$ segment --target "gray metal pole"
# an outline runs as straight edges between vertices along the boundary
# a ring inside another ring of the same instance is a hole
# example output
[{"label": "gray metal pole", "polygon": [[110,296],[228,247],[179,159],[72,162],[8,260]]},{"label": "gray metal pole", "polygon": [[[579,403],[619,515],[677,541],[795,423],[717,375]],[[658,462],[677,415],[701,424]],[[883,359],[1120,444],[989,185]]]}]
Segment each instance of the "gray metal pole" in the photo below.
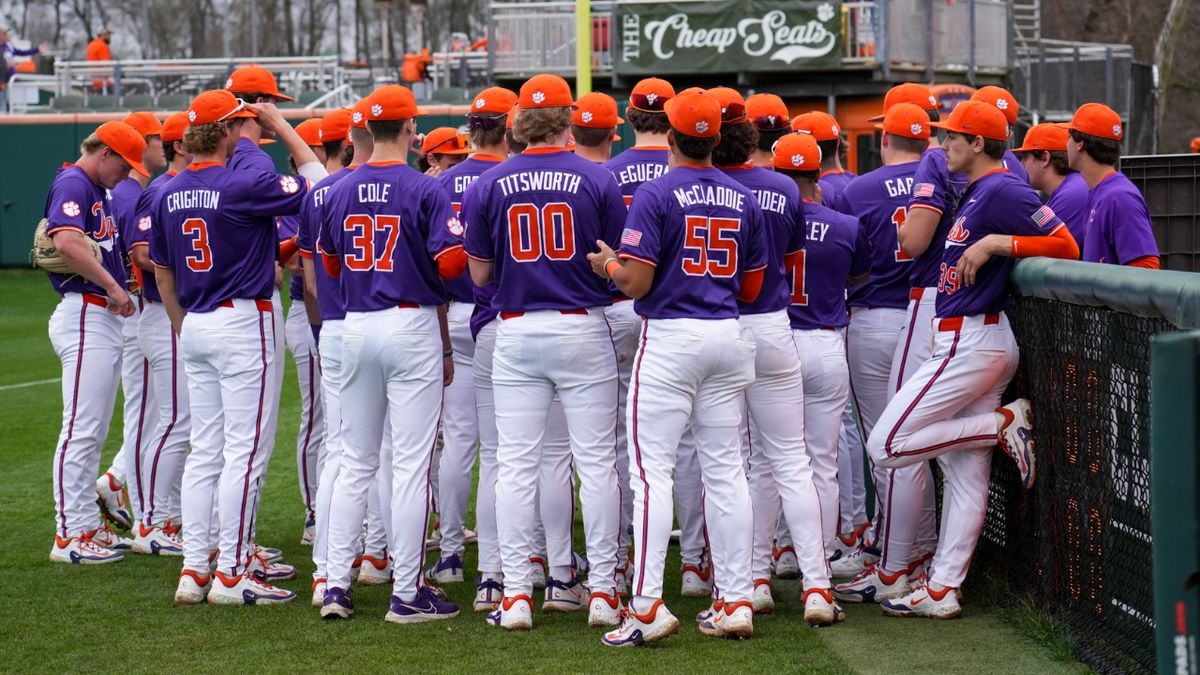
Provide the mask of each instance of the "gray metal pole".
[{"label": "gray metal pole", "polygon": [[890,18],[891,0],[879,0],[874,11],[873,27],[876,31],[875,37],[877,46],[876,55],[876,60],[882,69],[884,81],[890,81],[891,77],[890,62],[890,31],[891,23]]},{"label": "gray metal pole", "polygon": [[[1113,53],[1111,47],[1105,47],[1105,102],[1114,101],[1114,96],[1113,92],[1114,86],[1114,74]],[[1125,113],[1127,116],[1128,112],[1126,109]]]},{"label": "gray metal pole", "polygon": [[259,43],[258,26],[259,22],[258,11],[258,0],[251,0],[250,5],[250,10],[251,14],[250,18],[251,34],[251,57],[257,57],[259,53]]},{"label": "gray metal pole", "polygon": [[967,78],[968,82],[971,86],[975,86],[976,54],[976,5],[975,0],[968,0],[968,67]]},{"label": "gray metal pole", "polygon": [[1080,52],[1080,48],[1077,44],[1073,49],[1072,75],[1071,80],[1071,97],[1070,110],[1075,110],[1079,105]]},{"label": "gray metal pole", "polygon": [[926,18],[926,66],[927,82],[933,83],[935,76],[935,59],[934,36],[934,20],[933,15],[934,5],[933,0],[924,0]]},{"label": "gray metal pole", "polygon": [[487,14],[487,36],[488,40],[487,55],[487,79],[489,83],[494,82],[495,58],[495,43],[496,39],[495,32],[495,23],[494,10],[489,3]]}]

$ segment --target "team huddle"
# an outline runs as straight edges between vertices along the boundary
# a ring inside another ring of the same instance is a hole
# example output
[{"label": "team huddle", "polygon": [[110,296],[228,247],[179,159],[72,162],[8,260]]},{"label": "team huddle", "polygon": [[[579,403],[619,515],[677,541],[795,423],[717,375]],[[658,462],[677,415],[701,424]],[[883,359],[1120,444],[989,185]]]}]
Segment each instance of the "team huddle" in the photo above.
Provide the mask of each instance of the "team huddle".
[{"label": "team huddle", "polygon": [[[1102,104],[1086,104],[1067,127],[1038,125],[1015,152],[1007,149],[1019,104],[1003,89],[985,86],[941,121],[937,99],[923,85],[901,84],[888,92],[880,118],[882,167],[857,177],[841,168],[839,123],[823,111],[792,117],[780,97],[721,88],[678,91],[657,77],[637,83],[624,113],[637,136],[633,147],[610,159],[620,114],[613,98],[596,92],[575,99],[565,79],[543,73],[513,91],[492,86],[473,98],[465,137],[452,128],[418,133],[420,110],[407,87],[383,85],[354,106],[292,128],[271,102],[286,99],[267,70],[247,66],[161,123],[150,112],[103,124],[84,141],[80,160],[60,170],[46,202],[47,231],[74,273],[49,275],[62,300],[50,321],[50,337],[63,365],[63,423],[53,466],[57,532],[50,559],[67,563],[119,562],[124,552],[182,556],[177,604],[259,605],[290,602],[296,595],[272,583],[296,577],[279,550],[258,544],[255,519],[276,433],[285,347],[295,360],[301,394],[296,456],[304,514],[302,542],[313,547],[312,605],[327,620],[354,615],[353,584],[392,584],[387,622],[416,623],[458,616],[439,585],[464,582],[464,546],[478,543],[474,610],[505,630],[531,630],[537,589],[545,612],[583,612],[611,647],[657,642],[680,629],[665,603],[664,565],[677,522],[684,595],[713,598],[695,622],[704,635],[748,639],[755,614],[774,612],[771,579],[800,579],[805,622],[823,627],[846,619],[840,603],[877,602],[887,615],[952,618],[984,520],[993,448],[1011,456],[1027,489],[1036,477],[1030,402],[999,400],[1018,367],[1018,347],[1004,312],[1014,259],[1041,256],[1108,260],[1157,262],[1153,237],[1102,236],[1094,188],[1060,170],[1052,190],[1042,187],[1059,164],[1097,162],[1093,149],[1121,139],[1120,119]],[[111,467],[95,480],[119,381],[124,391],[124,442]],[[287,149],[295,173],[279,173],[259,144],[273,138]],[[930,460],[936,459],[946,481],[939,528]],[[573,540],[577,481],[585,538],[582,556]],[[475,488],[475,531],[465,529],[467,503]],[[287,318],[280,299],[284,270],[291,274]],[[415,147],[432,168],[423,173],[408,165]],[[867,519],[866,475],[875,489],[874,520]],[[1105,180],[1118,199],[1130,199],[1122,183]]]}]

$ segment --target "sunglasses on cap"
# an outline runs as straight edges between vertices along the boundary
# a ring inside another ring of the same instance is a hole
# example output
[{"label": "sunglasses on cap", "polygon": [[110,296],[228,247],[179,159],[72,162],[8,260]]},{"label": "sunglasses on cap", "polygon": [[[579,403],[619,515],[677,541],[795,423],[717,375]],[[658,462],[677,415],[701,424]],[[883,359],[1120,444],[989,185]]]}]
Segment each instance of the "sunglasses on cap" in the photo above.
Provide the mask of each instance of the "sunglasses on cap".
[{"label": "sunglasses on cap", "polygon": [[489,116],[467,115],[468,125],[469,129],[478,129],[488,131],[496,128],[501,125],[501,121],[505,115],[497,116]]},{"label": "sunglasses on cap", "polygon": [[633,94],[630,99],[630,103],[633,108],[647,112],[660,112],[664,110],[664,105],[667,99],[657,94],[642,94]]},{"label": "sunglasses on cap", "polygon": [[751,120],[754,126],[761,130],[784,130],[789,128],[789,123],[783,118],[777,115],[762,115],[756,117]]},{"label": "sunglasses on cap", "polygon": [[746,108],[744,104],[734,101],[722,107],[722,123],[740,123],[748,120]]}]

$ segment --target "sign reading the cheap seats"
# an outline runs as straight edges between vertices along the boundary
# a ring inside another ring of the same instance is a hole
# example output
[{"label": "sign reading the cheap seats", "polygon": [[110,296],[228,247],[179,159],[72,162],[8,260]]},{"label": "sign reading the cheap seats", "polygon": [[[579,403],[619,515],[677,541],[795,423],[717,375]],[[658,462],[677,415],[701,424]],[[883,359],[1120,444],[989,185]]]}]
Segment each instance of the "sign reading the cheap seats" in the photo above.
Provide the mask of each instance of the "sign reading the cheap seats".
[{"label": "sign reading the cheap seats", "polygon": [[615,71],[623,75],[651,75],[706,72],[721,73],[813,69],[837,69],[841,61],[841,0],[717,0],[706,2],[621,2],[616,6],[616,27]]}]

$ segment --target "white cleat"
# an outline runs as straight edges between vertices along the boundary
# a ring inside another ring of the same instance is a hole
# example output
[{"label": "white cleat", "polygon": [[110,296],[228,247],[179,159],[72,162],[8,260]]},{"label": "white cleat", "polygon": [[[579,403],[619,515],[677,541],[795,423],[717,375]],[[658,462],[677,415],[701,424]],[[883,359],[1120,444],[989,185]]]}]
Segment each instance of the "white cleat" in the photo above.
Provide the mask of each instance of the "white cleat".
[{"label": "white cleat", "polygon": [[96,480],[97,501],[104,515],[108,517],[119,529],[129,529],[133,521],[132,516],[125,497],[124,487],[111,473],[107,472]]},{"label": "white cleat", "polygon": [[761,615],[772,614],[775,608],[775,604],[772,594],[772,590],[769,579],[756,579],[754,583],[752,598],[753,613]]},{"label": "white cleat", "polygon": [[1022,487],[1027,490],[1033,486],[1036,478],[1036,469],[1035,445],[1032,433],[1032,411],[1029,399],[1018,399],[996,410],[1005,418],[997,440],[1001,448],[1016,464],[1020,475]]},{"label": "white cleat", "polygon": [[48,558],[54,562],[72,564],[104,564],[117,562],[123,559],[123,554],[119,551],[109,549],[98,544],[93,539],[94,531],[70,538],[63,538],[57,535]]},{"label": "white cleat", "polygon": [[145,555],[183,556],[181,537],[158,526],[147,527],[139,521],[134,527],[135,536],[132,542],[132,552]]},{"label": "white cleat", "polygon": [[898,598],[908,594],[910,590],[908,582],[908,569],[893,573],[886,572],[877,565],[872,565],[849,582],[835,585],[833,589],[833,596],[840,601],[850,603],[877,603],[883,600]]},{"label": "white cleat", "polygon": [[630,647],[657,642],[679,632],[679,620],[667,610],[661,599],[656,599],[649,610],[639,614],[630,607],[623,612],[620,626],[604,635],[602,640],[605,645],[615,647]]},{"label": "white cleat", "polygon": [[477,577],[476,588],[476,592],[473,604],[473,608],[475,612],[490,612],[497,609],[503,595],[503,585],[499,580],[491,578],[486,579],[481,575]]},{"label": "white cleat", "polygon": [[684,564],[682,568],[681,581],[681,595],[685,597],[708,597],[712,595],[712,574],[707,565]]},{"label": "white cleat", "polygon": [[830,573],[832,578],[853,579],[863,572],[870,565],[876,564],[881,556],[877,549],[861,546],[849,555],[830,563]]},{"label": "white cleat", "polygon": [[565,582],[561,582],[551,577],[547,581],[544,601],[542,607],[542,612],[569,612],[581,610],[585,606],[588,590],[575,576]]},{"label": "white cleat", "polygon": [[178,605],[195,605],[204,603],[211,588],[212,580],[212,575],[185,569],[181,573],[173,601]]},{"label": "white cleat", "polygon": [[798,558],[792,546],[785,546],[785,547],[773,549],[773,559],[774,571],[776,578],[783,579],[795,579],[799,577],[800,573]]},{"label": "white cleat", "polygon": [[262,555],[257,555],[250,558],[247,564],[246,574],[268,583],[293,579],[296,575],[295,566],[277,562],[272,562]]},{"label": "white cleat", "polygon": [[132,539],[113,531],[106,523],[92,533],[92,539],[94,543],[108,549],[118,551],[125,551],[130,550],[133,543]]},{"label": "white cleat", "polygon": [[463,536],[463,540],[464,544],[469,544],[477,542],[478,538],[477,532],[469,529],[463,526],[462,530]]},{"label": "white cleat", "polygon": [[386,554],[382,557],[363,555],[356,561],[358,569],[357,582],[362,585],[383,585],[391,582],[391,567],[389,558]]},{"label": "white cleat", "polygon": [[312,546],[314,543],[316,535],[316,529],[315,516],[311,515],[306,520],[304,527],[302,531],[302,536],[300,542],[301,546]]},{"label": "white cleat", "polygon": [[311,607],[318,609],[322,608],[324,603],[324,597],[327,586],[327,580],[324,578],[317,578],[313,580],[312,589]]},{"label": "white cleat", "polygon": [[733,603],[725,603],[718,600],[706,611],[697,616],[699,632],[710,637],[721,637],[735,639],[746,639],[753,636],[753,611],[752,602],[743,600]]},{"label": "white cleat", "polygon": [[620,625],[620,614],[625,609],[617,593],[607,594],[600,592],[593,592],[590,597],[589,604],[589,616],[588,623],[589,627],[614,627]]},{"label": "white cleat", "polygon": [[533,589],[544,589],[546,586],[546,563],[544,559],[538,556],[532,556],[530,559],[530,577]]},{"label": "white cleat", "polygon": [[881,601],[880,606],[885,614],[896,617],[918,617],[940,619],[952,619],[960,617],[962,611],[959,603],[957,589],[950,587],[945,587],[940,591],[933,591],[927,584],[914,590],[907,595],[896,599]]},{"label": "white cleat", "polygon": [[259,580],[248,574],[230,576],[216,571],[207,597],[209,605],[263,605],[288,603],[296,597],[293,592],[278,588]]},{"label": "white cleat", "polygon": [[840,533],[836,535],[833,547],[830,553],[830,562],[835,561],[847,556],[857,549],[863,542],[864,535],[870,526],[869,522],[858,525],[854,530],[847,534]]},{"label": "white cleat", "polygon": [[811,626],[828,626],[845,620],[845,614],[841,607],[835,603],[831,589],[827,588],[810,588],[803,593],[802,597],[804,604],[804,620]]},{"label": "white cleat", "polygon": [[533,628],[532,615],[532,599],[527,595],[521,594],[516,596],[502,598],[499,607],[487,615],[486,622],[490,625],[499,627],[509,631],[529,631]]},{"label": "white cleat", "polygon": [[269,562],[280,562],[283,558],[283,554],[280,549],[272,547],[264,547],[254,543],[252,547],[251,555],[265,558]]}]

